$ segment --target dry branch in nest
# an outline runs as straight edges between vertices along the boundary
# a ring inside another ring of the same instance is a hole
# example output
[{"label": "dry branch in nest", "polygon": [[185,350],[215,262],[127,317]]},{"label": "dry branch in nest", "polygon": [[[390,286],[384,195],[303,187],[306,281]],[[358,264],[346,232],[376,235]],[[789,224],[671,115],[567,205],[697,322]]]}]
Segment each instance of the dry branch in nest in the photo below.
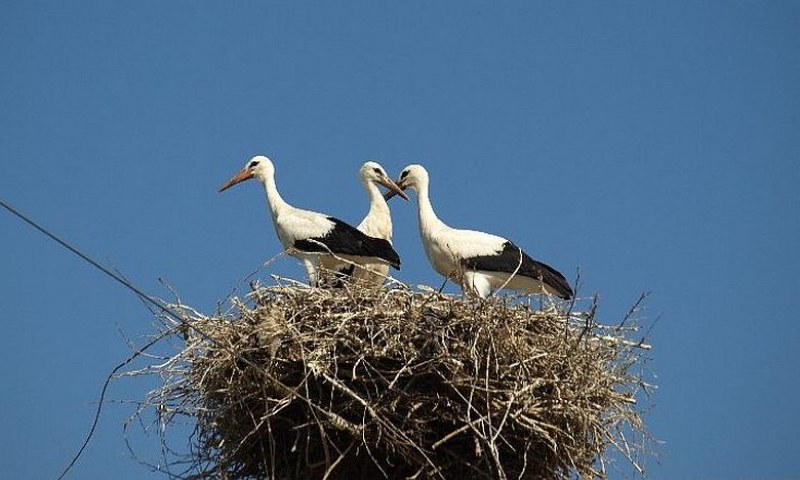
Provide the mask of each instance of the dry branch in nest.
[{"label": "dry branch in nest", "polygon": [[197,423],[181,478],[270,479],[323,478],[536,478],[605,477],[611,450],[639,470],[646,437],[636,399],[645,384],[638,368],[648,347],[630,338],[636,328],[632,321],[612,329],[594,325],[593,310],[580,321],[554,308],[539,312],[527,304],[506,299],[467,299],[401,288],[381,289],[349,285],[337,290],[284,286],[254,287],[247,304],[235,299],[236,315],[204,316],[183,307],[186,348],[155,370],[165,379],[162,387],[151,393],[144,404],[154,407],[165,430],[177,415],[188,415]]}]

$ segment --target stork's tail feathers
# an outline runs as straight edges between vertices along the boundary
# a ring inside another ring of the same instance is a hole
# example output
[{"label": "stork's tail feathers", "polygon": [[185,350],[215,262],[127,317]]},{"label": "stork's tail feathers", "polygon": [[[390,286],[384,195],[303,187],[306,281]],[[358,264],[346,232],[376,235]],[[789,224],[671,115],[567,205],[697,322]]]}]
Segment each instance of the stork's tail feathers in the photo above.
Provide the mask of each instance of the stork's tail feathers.
[{"label": "stork's tail feathers", "polygon": [[366,251],[372,253],[372,256],[383,259],[392,267],[399,270],[401,263],[399,255],[394,249],[391,243],[385,239],[370,237],[365,235],[366,239],[368,239],[364,244]]},{"label": "stork's tail feathers", "polygon": [[574,293],[568,282],[563,275],[546,265],[542,264],[549,269],[548,274],[543,275],[542,282],[553,289],[559,297],[565,300],[570,300]]},{"label": "stork's tail feathers", "polygon": [[522,251],[523,259],[521,274],[538,279],[545,285],[551,289],[561,298],[565,300],[570,300],[574,293],[565,277],[558,271],[546,264],[532,259]]}]

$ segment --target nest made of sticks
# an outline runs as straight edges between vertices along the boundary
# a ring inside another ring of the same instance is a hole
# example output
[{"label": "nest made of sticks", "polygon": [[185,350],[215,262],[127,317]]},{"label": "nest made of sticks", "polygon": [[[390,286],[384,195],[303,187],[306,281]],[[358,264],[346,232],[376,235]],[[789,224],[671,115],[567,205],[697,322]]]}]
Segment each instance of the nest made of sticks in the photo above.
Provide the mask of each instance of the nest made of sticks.
[{"label": "nest made of sticks", "polygon": [[269,479],[326,478],[536,478],[605,477],[612,449],[640,472],[646,436],[637,397],[649,386],[642,377],[641,364],[648,346],[630,338],[637,328],[631,321],[613,328],[597,326],[593,310],[583,315],[563,313],[553,306],[543,312],[520,300],[462,298],[406,288],[366,288],[351,284],[339,289],[314,289],[295,285],[255,286],[248,302],[234,300],[234,314],[205,316],[184,307],[184,323],[175,327],[185,334],[185,348],[155,370],[163,377],[163,386],[150,394],[144,404],[155,408],[165,430],[177,415],[187,415],[196,422],[182,478]]}]

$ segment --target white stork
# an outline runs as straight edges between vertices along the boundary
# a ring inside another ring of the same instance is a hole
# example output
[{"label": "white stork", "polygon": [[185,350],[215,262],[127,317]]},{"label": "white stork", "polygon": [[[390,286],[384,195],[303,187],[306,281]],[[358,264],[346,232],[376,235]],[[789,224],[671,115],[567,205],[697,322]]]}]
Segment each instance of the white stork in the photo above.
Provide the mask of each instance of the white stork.
[{"label": "white stork", "polygon": [[[421,236],[428,259],[438,273],[461,284],[462,290],[473,292],[485,299],[492,291],[503,287],[533,293],[549,293],[568,300],[574,294],[563,275],[546,264],[534,260],[512,242],[502,237],[478,231],[454,229],[442,222],[434,212],[429,196],[429,174],[421,165],[410,165],[403,170],[397,182],[401,189],[411,188],[417,193],[419,225]],[[394,195],[390,190],[386,195],[387,199]]]},{"label": "white stork", "polygon": [[250,178],[256,178],[265,187],[267,200],[277,234],[287,253],[301,259],[307,271],[310,285],[316,286],[319,279],[319,268],[320,258],[333,255],[362,264],[387,264],[397,269],[400,267],[400,257],[387,240],[369,236],[340,220],[323,214],[293,207],[284,201],[277,190],[275,180],[275,169],[271,160],[264,156],[255,156],[247,162],[244,168],[219,189],[219,193]]},{"label": "white stork", "polygon": [[[384,239],[391,243],[393,230],[390,209],[378,186],[382,185],[408,201],[407,195],[391,179],[381,165],[373,161],[367,161],[359,169],[358,176],[369,196],[370,206],[367,215],[356,228],[371,237]],[[388,275],[389,264],[363,264],[357,260],[354,265],[343,265],[330,256],[322,259],[321,265],[324,270],[335,271],[341,274],[349,275],[354,279],[373,285],[381,285]]]}]

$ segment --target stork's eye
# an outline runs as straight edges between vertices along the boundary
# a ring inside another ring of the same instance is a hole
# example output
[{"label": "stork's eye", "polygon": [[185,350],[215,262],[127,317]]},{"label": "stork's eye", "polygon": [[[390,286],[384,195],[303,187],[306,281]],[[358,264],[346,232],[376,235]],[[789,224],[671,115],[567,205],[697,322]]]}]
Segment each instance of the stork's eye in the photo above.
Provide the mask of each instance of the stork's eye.
[{"label": "stork's eye", "polygon": [[404,170],[401,174],[400,178],[402,179],[406,177],[409,173],[409,171],[408,170]]},{"label": "stork's eye", "polygon": [[373,171],[377,174],[381,175],[382,173],[381,169],[376,167],[372,169],[374,170]]},{"label": "stork's eye", "polygon": [[257,166],[259,163],[259,161],[255,160],[257,161],[252,161],[249,166],[249,168],[253,168]]}]

